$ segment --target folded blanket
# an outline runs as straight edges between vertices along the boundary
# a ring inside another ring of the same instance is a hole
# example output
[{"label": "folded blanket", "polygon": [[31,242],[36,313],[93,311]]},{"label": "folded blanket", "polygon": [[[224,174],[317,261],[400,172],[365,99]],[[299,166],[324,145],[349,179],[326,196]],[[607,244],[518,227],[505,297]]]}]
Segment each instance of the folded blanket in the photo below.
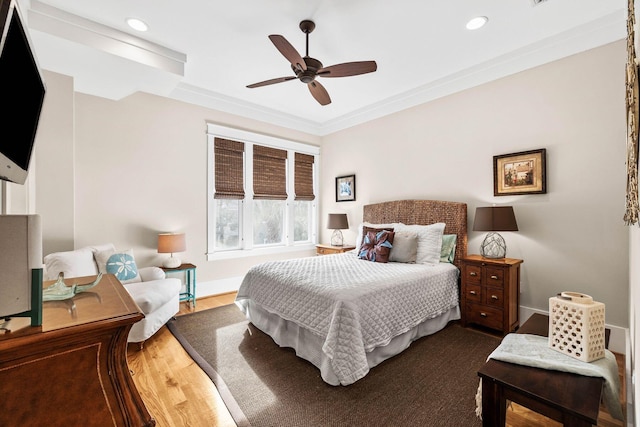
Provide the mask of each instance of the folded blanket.
[{"label": "folded blanket", "polygon": [[[559,352],[548,347],[548,338],[535,335],[511,333],[505,336],[500,346],[491,353],[488,358],[516,364],[552,370],[562,371],[586,376],[601,377],[605,380],[604,391],[604,402],[611,415],[618,420],[624,420],[621,404],[619,398],[620,386],[617,362],[614,354],[608,350],[605,350],[605,357],[601,359],[587,363]],[[481,400],[478,395],[476,399],[478,406],[475,413],[481,414]],[[479,390],[481,396],[481,388]]]}]

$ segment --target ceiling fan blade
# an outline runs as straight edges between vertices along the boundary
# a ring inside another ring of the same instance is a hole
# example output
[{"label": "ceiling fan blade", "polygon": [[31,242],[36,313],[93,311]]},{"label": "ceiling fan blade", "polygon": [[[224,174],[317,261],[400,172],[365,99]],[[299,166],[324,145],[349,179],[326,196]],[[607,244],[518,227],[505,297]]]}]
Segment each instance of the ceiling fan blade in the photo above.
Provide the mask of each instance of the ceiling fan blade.
[{"label": "ceiling fan blade", "polygon": [[314,81],[308,82],[308,87],[313,97],[322,105],[327,105],[331,103],[331,100],[329,95],[325,88],[318,82]]},{"label": "ceiling fan blade", "polygon": [[254,88],[283,82],[295,79],[297,78],[294,76],[286,76],[288,77],[284,77],[276,78],[260,82],[252,84],[245,86],[248,88]]},{"label": "ceiling fan blade", "polygon": [[360,61],[358,62],[351,62],[338,64],[322,68],[317,73],[318,76],[327,77],[342,77],[358,75],[377,71],[377,65],[375,61]]},{"label": "ceiling fan blade", "polygon": [[286,59],[290,62],[293,67],[303,70],[307,69],[305,61],[303,59],[297,51],[283,36],[279,35],[269,35],[269,38],[275,46]]}]

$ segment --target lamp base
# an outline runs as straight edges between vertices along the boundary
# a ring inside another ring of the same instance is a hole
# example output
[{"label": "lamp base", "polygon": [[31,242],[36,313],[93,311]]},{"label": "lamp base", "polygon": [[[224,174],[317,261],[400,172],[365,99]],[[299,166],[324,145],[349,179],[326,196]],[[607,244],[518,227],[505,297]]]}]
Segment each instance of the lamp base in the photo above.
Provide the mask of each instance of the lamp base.
[{"label": "lamp base", "polygon": [[495,232],[489,232],[485,238],[480,247],[480,252],[483,257],[493,259],[505,258],[506,254],[506,243],[502,236]]},{"label": "lamp base", "polygon": [[334,230],[332,235],[331,238],[331,245],[334,246],[343,246],[344,242],[342,233],[339,229],[335,229],[337,230]]},{"label": "lamp base", "polygon": [[179,267],[182,263],[181,259],[172,256],[166,259],[165,259],[163,263],[163,267],[168,268],[175,268]]}]

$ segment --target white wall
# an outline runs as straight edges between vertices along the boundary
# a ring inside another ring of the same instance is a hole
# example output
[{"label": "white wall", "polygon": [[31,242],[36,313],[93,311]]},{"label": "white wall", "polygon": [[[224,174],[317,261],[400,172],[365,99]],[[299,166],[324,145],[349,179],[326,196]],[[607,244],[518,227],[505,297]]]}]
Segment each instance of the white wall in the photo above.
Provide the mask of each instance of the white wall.
[{"label": "white wall", "polygon": [[[529,70],[327,136],[323,139],[322,200],[322,219],[330,212],[347,212],[351,229],[345,233],[345,241],[353,242],[364,204],[388,200],[411,198],[462,201],[468,203],[469,227],[469,253],[476,253],[485,233],[471,232],[476,206],[514,205],[520,232],[503,233],[508,245],[508,256],[522,259],[521,305],[548,311],[548,298],[563,290],[583,292],[606,304],[607,323],[628,328],[628,231],[622,221],[625,192],[625,140],[624,67],[626,56],[625,44],[621,41]],[[547,195],[493,197],[492,156],[539,148],[547,148]],[[334,177],[356,173],[356,201],[336,203],[333,189]],[[322,241],[329,241],[329,231],[323,229]]]},{"label": "white wall", "polygon": [[117,101],[75,93],[71,77],[44,71],[47,91],[35,147],[36,151],[29,181],[38,181],[33,192],[29,186],[8,185],[8,190],[2,194],[10,213],[37,212],[43,217],[43,254],[77,248],[87,245],[111,242],[121,249],[133,248],[137,261],[143,266],[160,264],[164,255],[157,255],[157,232],[184,231],[187,235],[187,252],[179,254],[184,261],[192,262],[198,266],[198,282],[211,285],[213,281],[227,283],[224,279],[242,277],[250,265],[270,259],[310,255],[309,251],[278,255],[209,262],[206,258],[206,125],[208,121],[316,145],[321,144],[318,137],[168,99],[142,93]]},{"label": "white wall", "polygon": [[47,83],[47,90],[36,141],[35,171],[37,184],[36,198],[36,211],[42,214],[43,232],[43,250],[44,254],[73,248],[75,212],[74,191],[75,187],[74,180],[75,161],[74,152],[74,105],[73,78],[45,71],[44,76]]}]

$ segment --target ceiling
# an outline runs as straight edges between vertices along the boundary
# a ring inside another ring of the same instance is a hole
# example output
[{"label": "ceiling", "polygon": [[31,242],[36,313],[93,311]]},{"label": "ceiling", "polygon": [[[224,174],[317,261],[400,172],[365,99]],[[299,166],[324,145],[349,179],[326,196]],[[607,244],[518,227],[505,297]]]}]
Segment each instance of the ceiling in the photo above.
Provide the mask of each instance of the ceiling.
[{"label": "ceiling", "polygon": [[[230,112],[318,135],[323,135],[579,52],[622,39],[626,36],[626,0],[545,0],[534,6],[534,0],[276,0],[220,1],[216,0],[20,0],[41,67],[74,77],[75,91],[118,100],[139,90]],[[297,80],[251,89],[245,85],[273,78],[293,75],[290,65],[267,37],[271,34],[282,34],[304,57],[305,36],[298,27],[302,19],[312,19],[317,26],[309,37],[309,55],[322,61],[325,66],[352,61],[376,60],[378,68],[375,73],[341,78],[318,78],[332,97],[331,105],[321,106],[315,101],[304,84]],[[124,22],[129,16],[146,21],[150,29],[143,33],[134,31]],[[465,29],[466,22],[477,15],[490,18],[483,28],[473,31]]]}]

